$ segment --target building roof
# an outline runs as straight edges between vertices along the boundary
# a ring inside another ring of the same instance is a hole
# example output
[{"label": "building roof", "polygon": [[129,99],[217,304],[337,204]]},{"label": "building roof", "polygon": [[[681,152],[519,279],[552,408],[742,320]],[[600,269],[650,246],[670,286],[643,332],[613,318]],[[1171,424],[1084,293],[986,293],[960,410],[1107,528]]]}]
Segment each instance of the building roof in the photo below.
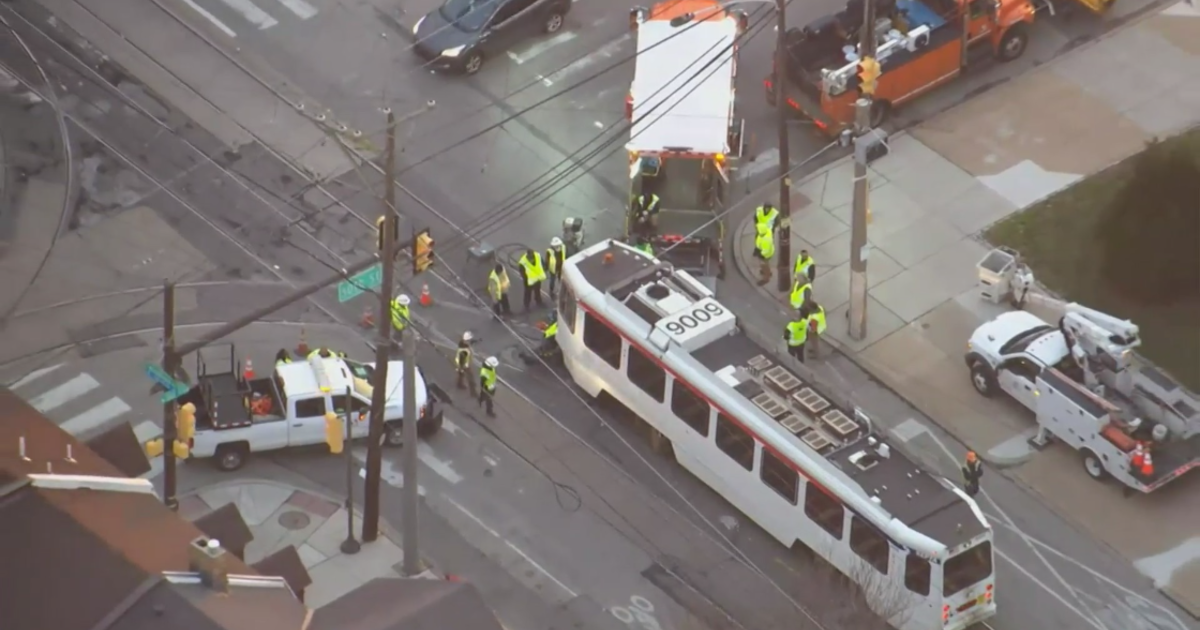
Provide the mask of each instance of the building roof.
[{"label": "building roof", "polygon": [[129,423],[120,423],[97,435],[88,440],[86,444],[90,449],[115,466],[125,477],[138,477],[150,471],[151,467],[141,444]]},{"label": "building roof", "polygon": [[[193,520],[193,524],[209,537],[219,540],[223,547],[231,551],[240,558],[244,558],[244,551],[247,544],[253,540],[253,534],[241,516],[240,511],[235,503],[228,503]],[[277,573],[265,572],[264,575],[282,575]]]},{"label": "building roof", "polygon": [[668,19],[653,19],[641,23],[637,30],[637,62],[632,86],[633,108],[631,137],[626,149],[632,151],[652,151],[677,150],[708,154],[729,152],[728,142],[734,97],[735,55],[734,43],[738,35],[738,21],[719,13],[707,18],[674,28]]},{"label": "building roof", "polygon": [[280,576],[284,579],[295,593],[300,594],[313,583],[311,577],[303,563],[294,545],[288,545],[251,566],[262,575]]},{"label": "building roof", "polygon": [[[122,471],[45,417],[10,390],[0,387],[0,485],[20,480],[26,475],[51,471],[57,473],[122,477]],[[20,457],[20,438],[24,438],[26,460]],[[68,448],[74,461],[67,461]]]},{"label": "building roof", "polygon": [[504,630],[475,587],[464,582],[406,578],[378,578],[317,610],[309,630],[443,630],[450,628],[457,630]]},{"label": "building roof", "polygon": [[283,628],[302,630],[306,612],[284,585],[264,586],[231,585],[229,593],[220,593],[192,579],[183,584],[176,578],[159,577],[154,579],[151,587],[129,602],[128,607],[113,614],[110,622],[104,626],[104,630],[160,630],[167,629],[206,630],[257,630],[261,628]]}]

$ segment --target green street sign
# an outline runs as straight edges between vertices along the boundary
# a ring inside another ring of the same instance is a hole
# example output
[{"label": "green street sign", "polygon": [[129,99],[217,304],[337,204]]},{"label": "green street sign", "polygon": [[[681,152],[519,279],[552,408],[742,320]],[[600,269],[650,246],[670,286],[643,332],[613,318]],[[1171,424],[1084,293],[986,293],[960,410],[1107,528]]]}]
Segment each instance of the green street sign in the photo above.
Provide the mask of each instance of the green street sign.
[{"label": "green street sign", "polygon": [[382,284],[382,265],[378,263],[352,276],[350,280],[342,280],[337,286],[338,301],[342,303],[350,301],[367,290],[374,290],[380,288]]}]

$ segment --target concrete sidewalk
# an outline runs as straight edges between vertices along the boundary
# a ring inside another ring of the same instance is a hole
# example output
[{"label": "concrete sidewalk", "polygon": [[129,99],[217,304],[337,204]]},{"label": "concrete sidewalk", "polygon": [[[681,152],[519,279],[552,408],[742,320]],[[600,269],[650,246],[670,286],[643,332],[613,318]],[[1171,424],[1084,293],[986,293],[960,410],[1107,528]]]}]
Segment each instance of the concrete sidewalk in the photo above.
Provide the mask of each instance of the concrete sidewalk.
[{"label": "concrete sidewalk", "polygon": [[[891,139],[891,154],[873,163],[869,174],[873,220],[870,226],[868,337],[861,342],[848,339],[846,314],[849,294],[849,232],[853,163],[842,159],[793,188],[793,252],[807,247],[819,266],[813,295],[827,308],[830,340],[863,367],[995,465],[1018,466],[1012,473],[1057,508],[1131,559],[1193,615],[1200,614],[1200,537],[1195,536],[1200,513],[1199,478],[1185,479],[1150,496],[1122,498],[1118,487],[1093,483],[1070,452],[1057,447],[1036,455],[1024,445],[1034,426],[1028,413],[1010,401],[983,399],[972,390],[963,360],[965,344],[972,329],[1001,310],[982,301],[977,292],[976,266],[990,248],[978,235],[989,225],[1140,150],[1153,137],[1173,134],[1200,123],[1200,9],[1183,2],[1146,17]],[[735,259],[746,278],[755,278],[753,215],[735,230]],[[758,291],[774,301],[780,329],[787,314],[787,296],[773,291],[774,282]]]}]

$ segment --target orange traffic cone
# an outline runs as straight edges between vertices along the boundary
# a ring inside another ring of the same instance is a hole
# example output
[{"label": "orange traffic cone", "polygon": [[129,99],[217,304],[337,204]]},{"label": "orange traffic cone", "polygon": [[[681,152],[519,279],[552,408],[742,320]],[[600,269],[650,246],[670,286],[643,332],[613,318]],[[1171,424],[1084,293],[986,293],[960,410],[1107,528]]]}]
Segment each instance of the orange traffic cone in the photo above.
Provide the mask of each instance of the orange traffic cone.
[{"label": "orange traffic cone", "polygon": [[419,299],[419,303],[423,306],[427,307],[432,304],[432,299],[430,294],[429,289],[427,284],[423,284],[421,294]]},{"label": "orange traffic cone", "polygon": [[245,361],[243,372],[243,379],[246,381],[252,380],[255,378],[255,374],[252,363],[251,359],[247,358]]},{"label": "orange traffic cone", "polygon": [[372,310],[369,306],[364,309],[362,317],[360,321],[360,325],[364,328],[369,329],[374,327],[374,319]]},{"label": "orange traffic cone", "polygon": [[300,333],[300,340],[295,352],[301,357],[307,357],[310,351],[309,347],[306,340],[306,333],[305,328],[302,327]]},{"label": "orange traffic cone", "polygon": [[1148,451],[1145,455],[1144,460],[1140,469],[1141,475],[1145,478],[1151,478],[1154,474],[1153,464],[1151,455]]},{"label": "orange traffic cone", "polygon": [[1137,443],[1134,451],[1131,457],[1131,466],[1135,471],[1139,471],[1143,465],[1146,454],[1144,446],[1141,442]]}]

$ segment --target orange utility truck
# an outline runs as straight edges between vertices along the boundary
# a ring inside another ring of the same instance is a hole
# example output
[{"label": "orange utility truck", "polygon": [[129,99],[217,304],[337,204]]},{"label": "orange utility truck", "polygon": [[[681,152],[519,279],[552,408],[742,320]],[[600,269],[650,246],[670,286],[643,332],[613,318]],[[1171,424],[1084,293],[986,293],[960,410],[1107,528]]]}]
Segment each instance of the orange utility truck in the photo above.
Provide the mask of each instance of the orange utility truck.
[{"label": "orange utility truck", "polygon": [[[1036,10],[1031,0],[875,0],[876,55],[880,73],[876,81],[871,114],[872,128],[884,122],[890,110],[960,76],[966,67],[967,53],[986,47],[999,61],[1012,61],[1025,52]],[[849,0],[844,11],[818,19],[805,27],[789,29],[785,37],[788,56],[788,104],[827,135],[835,136],[854,125],[855,102],[860,96],[860,35],[864,20],[863,0]],[[768,101],[775,104],[777,75],[774,71],[764,82]]]}]

